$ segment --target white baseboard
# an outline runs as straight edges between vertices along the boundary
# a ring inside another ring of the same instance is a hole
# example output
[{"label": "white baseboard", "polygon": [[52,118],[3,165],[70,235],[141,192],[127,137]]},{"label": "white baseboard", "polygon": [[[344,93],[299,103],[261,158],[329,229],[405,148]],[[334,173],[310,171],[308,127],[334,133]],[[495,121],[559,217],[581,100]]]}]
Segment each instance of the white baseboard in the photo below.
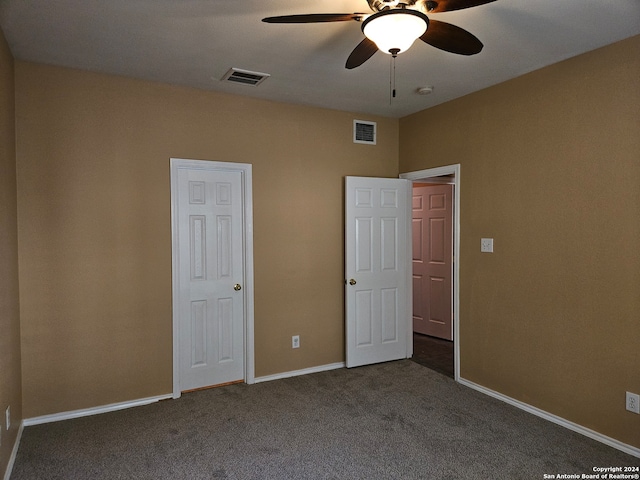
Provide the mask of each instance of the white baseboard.
[{"label": "white baseboard", "polygon": [[539,417],[576,432],[626,453],[640,458],[640,448],[629,445],[585,427],[540,409],[492,390],[470,381],[460,378],[459,383],[473,389],[502,401]]},{"label": "white baseboard", "polygon": [[10,480],[11,475],[13,467],[17,454],[22,434],[24,426],[24,422],[21,422],[19,427],[14,445],[6,468],[4,476],[4,480]]},{"label": "white baseboard", "polygon": [[[640,449],[617,440],[515,399],[460,377],[459,383],[463,385],[495,398],[551,422],[581,434],[633,456],[640,458]],[[24,419],[21,423],[8,465],[3,480],[9,480],[18,449],[24,427],[88,416],[151,404],[159,401],[173,398],[172,393],[130,401],[117,403],[91,408],[65,412]],[[330,364],[254,378],[256,383],[263,382],[343,368],[346,366],[344,362]]]},{"label": "white baseboard", "polygon": [[[87,416],[110,412],[150,404],[162,400],[174,398],[172,393],[158,396],[146,398],[85,409],[70,411],[24,419],[23,422],[24,426],[30,426],[60,421]],[[334,369],[345,368],[345,362],[336,363],[324,365],[293,371],[255,378],[254,381],[256,383],[320,372]]]},{"label": "white baseboard", "polygon": [[286,372],[281,373],[272,375],[264,376],[255,378],[255,383],[257,383],[269,381],[286,378],[320,372],[325,371],[343,368],[345,367],[345,362],[339,362],[337,363],[329,364],[298,370]]},{"label": "white baseboard", "polygon": [[23,421],[24,426],[29,426],[60,421],[87,416],[100,414],[129,408],[146,405],[157,402],[161,400],[169,399],[173,398],[171,393],[158,396],[123,402],[110,404],[102,406],[47,415],[25,419]]}]

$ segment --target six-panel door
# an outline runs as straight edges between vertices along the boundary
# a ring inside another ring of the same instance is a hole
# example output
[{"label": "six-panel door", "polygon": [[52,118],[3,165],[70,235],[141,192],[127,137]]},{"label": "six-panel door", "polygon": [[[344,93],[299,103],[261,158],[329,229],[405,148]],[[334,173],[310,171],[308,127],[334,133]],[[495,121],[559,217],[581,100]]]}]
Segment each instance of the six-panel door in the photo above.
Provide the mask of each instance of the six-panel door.
[{"label": "six-panel door", "polygon": [[346,177],[346,365],[350,367],[404,358],[408,356],[408,331],[410,323],[410,291],[409,287],[410,269],[410,238],[408,234],[408,201],[410,182],[406,180],[380,178]]},{"label": "six-panel door", "polygon": [[413,243],[413,328],[415,332],[450,340],[452,340],[452,210],[453,186],[448,184],[443,185],[421,186],[413,188]]},{"label": "six-panel door", "polygon": [[182,391],[241,380],[244,376],[244,303],[242,286],[243,276],[243,235],[242,174],[238,171],[233,171],[180,168],[178,174],[178,216],[179,286],[178,290],[180,387]]}]

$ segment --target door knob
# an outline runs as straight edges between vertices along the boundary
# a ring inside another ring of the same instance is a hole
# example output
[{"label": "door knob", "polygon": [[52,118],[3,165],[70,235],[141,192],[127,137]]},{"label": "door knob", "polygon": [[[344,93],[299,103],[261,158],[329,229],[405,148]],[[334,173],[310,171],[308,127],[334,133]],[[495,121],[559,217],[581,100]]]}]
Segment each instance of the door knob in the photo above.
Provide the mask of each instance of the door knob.
[{"label": "door knob", "polygon": [[241,290],[242,286],[239,284],[235,284],[234,286],[234,290],[237,291]]},{"label": "door knob", "polygon": [[355,279],[353,279],[353,278],[349,280],[349,284],[352,285],[356,285],[356,283],[357,283]]}]

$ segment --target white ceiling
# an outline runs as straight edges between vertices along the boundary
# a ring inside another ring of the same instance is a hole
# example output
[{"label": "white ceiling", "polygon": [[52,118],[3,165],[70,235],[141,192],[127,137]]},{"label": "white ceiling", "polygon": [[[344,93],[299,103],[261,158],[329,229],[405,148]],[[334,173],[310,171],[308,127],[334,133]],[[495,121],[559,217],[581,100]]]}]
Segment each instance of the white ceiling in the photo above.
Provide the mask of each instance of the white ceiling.
[{"label": "white ceiling", "polygon": [[[390,99],[390,56],[379,52],[360,67],[350,70],[343,68],[347,57],[363,37],[359,23],[354,21],[310,24],[268,24],[260,21],[263,17],[294,14],[371,12],[365,0],[145,0],[0,0],[0,24],[14,56],[18,59],[77,68],[291,103],[304,104],[389,117],[401,117],[510,79],[531,71],[640,33],[640,0],[499,0],[482,6],[448,13],[430,14],[431,18],[457,25],[476,35],[485,44],[482,53],[469,57],[444,52],[419,41],[408,51],[398,56],[396,63],[396,98]],[[232,67],[272,74],[270,78],[257,87],[221,82],[222,76]],[[434,86],[432,95],[422,96],[416,93],[417,87]]]}]

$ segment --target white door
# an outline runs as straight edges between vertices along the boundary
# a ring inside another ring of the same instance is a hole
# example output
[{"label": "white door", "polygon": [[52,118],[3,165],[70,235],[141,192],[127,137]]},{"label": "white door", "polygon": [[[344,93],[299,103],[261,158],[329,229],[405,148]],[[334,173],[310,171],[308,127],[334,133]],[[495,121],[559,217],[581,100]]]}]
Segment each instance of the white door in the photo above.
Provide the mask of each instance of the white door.
[{"label": "white door", "polygon": [[179,381],[174,381],[174,390],[184,391],[243,380],[245,373],[245,269],[243,251],[245,238],[243,215],[243,172],[238,170],[221,168],[218,162],[188,162],[172,161],[173,186],[172,191],[174,234],[174,315],[174,332],[175,338],[174,370]]},{"label": "white door", "polygon": [[407,232],[410,219],[409,199],[411,183],[407,180],[382,178],[346,177],[346,366],[350,367],[407,358],[411,355],[409,336],[411,335],[411,291],[410,287],[411,267],[411,239]]}]

